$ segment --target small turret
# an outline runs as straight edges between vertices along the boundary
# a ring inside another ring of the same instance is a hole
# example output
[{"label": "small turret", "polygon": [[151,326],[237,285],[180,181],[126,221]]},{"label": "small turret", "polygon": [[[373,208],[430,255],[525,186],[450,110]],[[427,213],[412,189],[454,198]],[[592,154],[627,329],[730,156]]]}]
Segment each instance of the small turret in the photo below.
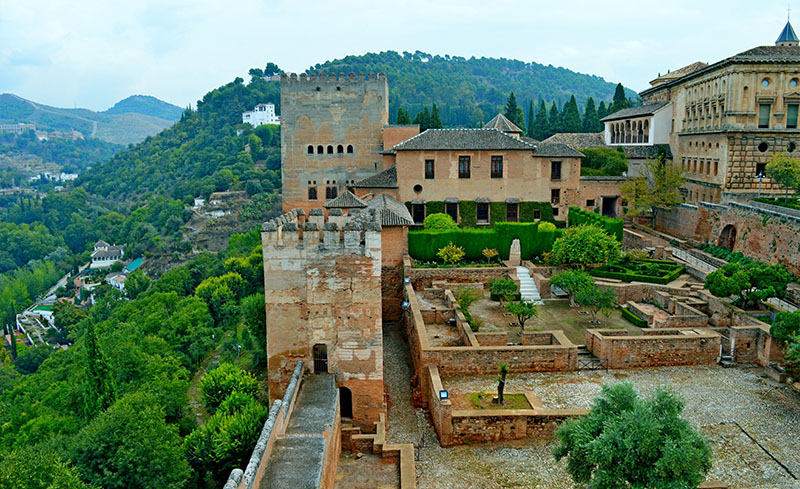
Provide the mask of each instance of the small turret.
[{"label": "small turret", "polygon": [[800,42],[788,18],[786,24],[775,43],[776,46],[797,46]]}]

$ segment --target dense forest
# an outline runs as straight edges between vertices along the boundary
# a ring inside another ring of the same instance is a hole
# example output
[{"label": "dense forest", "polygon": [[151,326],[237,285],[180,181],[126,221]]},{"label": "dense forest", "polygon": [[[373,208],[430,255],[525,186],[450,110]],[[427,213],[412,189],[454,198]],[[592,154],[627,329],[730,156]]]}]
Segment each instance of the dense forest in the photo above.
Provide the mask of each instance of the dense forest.
[{"label": "dense forest", "polygon": [[68,173],[77,173],[96,163],[109,160],[116,152],[124,148],[122,146],[93,138],[79,139],[74,140],[61,138],[51,138],[47,140],[39,140],[33,131],[27,131],[22,134],[0,134],[0,154],[11,159],[32,155],[41,159],[43,163],[54,163],[61,167],[61,171]]},{"label": "dense forest", "polygon": [[[486,122],[502,110],[509,94],[513,92],[522,106],[526,108],[541,99],[548,104],[555,103],[560,107],[574,95],[578,104],[583,106],[591,96],[598,103],[602,101],[611,102],[616,85],[596,76],[578,73],[562,67],[547,66],[533,62],[527,63],[520,60],[432,55],[418,51],[414,53],[387,51],[380,53],[369,53],[359,56],[351,56],[315,65],[308,69],[308,73],[327,72],[386,72],[389,81],[391,122],[395,122],[399,106],[408,110],[412,116],[421,111],[425,105],[437,104],[444,126],[476,126]],[[628,89],[625,93],[627,98],[638,100],[638,94]]]}]

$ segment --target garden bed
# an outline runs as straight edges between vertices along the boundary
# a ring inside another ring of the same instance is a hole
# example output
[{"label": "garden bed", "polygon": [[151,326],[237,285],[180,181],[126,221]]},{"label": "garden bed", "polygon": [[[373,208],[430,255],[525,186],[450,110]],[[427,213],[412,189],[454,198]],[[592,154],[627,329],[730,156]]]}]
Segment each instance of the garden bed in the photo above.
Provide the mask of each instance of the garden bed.
[{"label": "garden bed", "polygon": [[667,260],[634,260],[626,262],[619,262],[606,265],[590,270],[590,274],[595,277],[615,279],[627,282],[635,281],[653,283],[665,285],[679,277],[684,271],[684,267],[674,262]]},{"label": "garden bed", "polygon": [[411,268],[424,269],[442,268],[446,269],[461,268],[493,268],[504,267],[505,265],[498,263],[479,263],[473,262],[452,264],[433,262],[417,262],[415,261]]},{"label": "garden bed", "polygon": [[504,404],[498,404],[493,402],[493,398],[497,396],[496,392],[473,392],[469,394],[458,394],[450,398],[455,410],[512,410],[531,409],[533,408],[525,395],[521,393],[510,393],[504,394]]}]

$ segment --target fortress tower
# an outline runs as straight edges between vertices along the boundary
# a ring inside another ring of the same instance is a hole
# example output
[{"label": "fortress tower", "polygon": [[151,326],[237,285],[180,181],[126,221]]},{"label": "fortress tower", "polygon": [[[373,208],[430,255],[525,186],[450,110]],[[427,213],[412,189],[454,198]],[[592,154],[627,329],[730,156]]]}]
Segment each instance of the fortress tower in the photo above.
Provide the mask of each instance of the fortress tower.
[{"label": "fortress tower", "polygon": [[388,124],[388,86],[385,74],[340,74],[305,75],[285,74],[281,76],[281,139],[283,206],[285,211],[296,208],[308,211],[337,196],[348,185],[382,171],[383,128]]},{"label": "fortress tower", "polygon": [[339,390],[341,416],[367,432],[371,432],[381,413],[385,413],[383,378],[381,275],[381,228],[379,214],[369,209],[343,216],[341,209],[331,209],[326,222],[322,209],[313,209],[307,214],[299,208],[265,223],[262,228],[262,238],[265,281],[268,370],[270,398],[279,399],[283,395],[297,360],[303,360],[309,373],[333,373]]}]

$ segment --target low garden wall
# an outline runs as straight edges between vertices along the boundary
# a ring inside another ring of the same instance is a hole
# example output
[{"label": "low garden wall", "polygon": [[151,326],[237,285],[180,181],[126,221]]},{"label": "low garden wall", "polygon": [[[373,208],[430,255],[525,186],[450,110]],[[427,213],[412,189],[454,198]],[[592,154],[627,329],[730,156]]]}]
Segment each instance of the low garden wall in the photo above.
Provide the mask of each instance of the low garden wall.
[{"label": "low garden wall", "polygon": [[432,287],[434,281],[443,281],[449,283],[481,283],[485,285],[492,280],[502,278],[507,278],[511,274],[516,272],[514,268],[499,266],[495,267],[453,268],[413,268],[410,258],[406,257],[404,260],[404,277],[410,279],[415,289],[419,290]]},{"label": "low garden wall", "polygon": [[671,329],[643,330],[642,336],[632,336],[623,330],[591,329],[586,331],[586,346],[597,358],[607,360],[609,368],[625,368],[688,365],[701,365],[715,363],[720,353],[721,335],[709,329],[686,330],[682,329]]}]

